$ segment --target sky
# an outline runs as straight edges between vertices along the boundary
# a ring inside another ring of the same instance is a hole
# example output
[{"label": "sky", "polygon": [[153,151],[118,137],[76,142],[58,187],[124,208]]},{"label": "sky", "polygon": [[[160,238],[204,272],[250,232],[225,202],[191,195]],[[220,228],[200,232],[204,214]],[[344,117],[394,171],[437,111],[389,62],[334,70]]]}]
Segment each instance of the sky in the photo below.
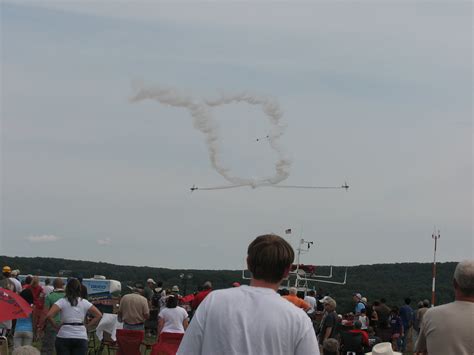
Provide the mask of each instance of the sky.
[{"label": "sky", "polygon": [[[472,2],[448,1],[325,1],[303,2],[277,1],[168,1],[1,1],[1,222],[0,255],[54,257],[173,268],[242,269],[248,244],[258,235],[272,233],[283,235],[296,248],[301,238],[315,243],[302,257],[303,264],[348,265],[403,262],[430,262],[433,258],[432,232],[439,229],[438,261],[456,261],[473,257]],[[189,110],[150,100],[130,102],[143,87],[169,89],[193,103],[241,94],[276,102],[281,110],[277,153],[265,137],[276,129],[259,104],[232,102],[209,108],[219,162],[240,178],[256,181],[275,174],[275,165],[282,154],[291,162],[282,185],[341,186],[346,180],[350,189],[279,189],[268,186],[189,192],[192,185],[208,187],[231,185],[211,164],[205,134],[197,129]],[[283,234],[290,227],[292,235]]]}]

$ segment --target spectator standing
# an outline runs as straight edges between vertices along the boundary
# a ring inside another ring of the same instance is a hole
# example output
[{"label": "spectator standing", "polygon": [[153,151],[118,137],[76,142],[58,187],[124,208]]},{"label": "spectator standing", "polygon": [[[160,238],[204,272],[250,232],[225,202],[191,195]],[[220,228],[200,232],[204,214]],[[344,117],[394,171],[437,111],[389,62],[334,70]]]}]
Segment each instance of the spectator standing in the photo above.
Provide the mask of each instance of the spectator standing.
[{"label": "spectator standing", "polygon": [[424,315],[429,308],[430,304],[430,301],[426,299],[422,301],[421,302],[421,307],[416,311],[414,328],[417,336],[418,336],[423,318]]},{"label": "spectator standing", "polygon": [[284,296],[282,297],[292,303],[299,308],[303,309],[305,312],[309,311],[311,307],[309,303],[306,302],[302,299],[297,296],[297,288],[293,287],[289,287],[289,295]]},{"label": "spectator standing", "polygon": [[365,309],[365,306],[363,302],[361,301],[362,297],[360,293],[357,293],[353,294],[353,300],[355,304],[354,313],[356,316],[360,315],[362,309]]},{"label": "spectator standing", "polygon": [[178,354],[192,355],[197,354],[224,354],[228,355],[237,354],[257,355],[266,354],[293,354],[297,355],[308,354],[319,355],[317,340],[309,317],[303,312],[278,295],[277,290],[282,281],[289,273],[291,265],[294,260],[294,252],[290,245],[281,237],[274,235],[265,235],[257,237],[249,246],[247,253],[247,266],[252,275],[250,285],[214,291],[209,294],[198,308],[186,332],[179,348]]},{"label": "spectator standing", "polygon": [[404,299],[405,304],[400,308],[399,313],[403,324],[404,334],[401,338],[401,346],[400,351],[405,352],[408,341],[411,345],[413,341],[412,337],[413,335],[413,329],[412,329],[414,318],[414,312],[411,306],[410,307],[411,300],[409,297]]},{"label": "spectator standing", "polygon": [[176,296],[172,295],[167,298],[166,307],[161,310],[159,314],[158,330],[157,332],[158,336],[164,333],[176,333],[183,334],[188,326],[188,315],[185,309],[178,306],[178,300]]},{"label": "spectator standing", "polygon": [[474,354],[474,343],[473,339],[474,327],[474,260],[466,260],[459,263],[456,267],[454,274],[453,284],[455,296],[455,301],[451,303],[435,307],[427,310],[422,319],[420,331],[416,345],[416,350],[419,354],[440,355],[454,354],[459,355],[470,355]]},{"label": "spectator standing", "polygon": [[389,322],[389,318],[391,310],[387,305],[385,298],[381,298],[378,306],[374,307],[374,309],[378,315],[378,324],[377,328],[378,334],[381,338],[383,342],[391,341],[391,328]]},{"label": "spectator standing", "polygon": [[[14,347],[15,349],[25,345],[31,345],[33,340],[33,314],[30,314],[28,317],[22,318],[17,319],[13,341],[14,341]],[[31,289],[25,289],[19,294],[28,304],[33,305],[33,294]]]},{"label": "spectator standing", "polygon": [[319,333],[319,343],[322,345],[325,340],[336,337],[336,330],[338,321],[338,317],[336,311],[337,304],[335,300],[329,296],[325,296],[322,300],[324,306],[325,312],[321,321],[319,330],[318,335]]},{"label": "spectator standing", "polygon": [[21,272],[18,270],[12,270],[12,271],[10,274],[9,279],[15,286],[15,292],[19,294],[20,293],[22,289],[20,280],[17,279],[18,275]]},{"label": "spectator standing", "polygon": [[315,290],[309,290],[307,294],[304,298],[304,301],[310,305],[310,309],[306,312],[310,315],[311,315],[316,311],[317,305],[316,294]]},{"label": "spectator standing", "polygon": [[399,311],[398,307],[393,307],[390,314],[389,321],[391,329],[391,340],[394,350],[398,351],[401,347],[404,333],[403,323],[399,315]]},{"label": "spectator standing", "polygon": [[[84,323],[87,313],[91,314],[92,318],[87,326],[91,328],[97,324],[102,316],[99,310],[88,301],[81,297],[81,285],[78,279],[73,278],[68,281],[65,292],[65,297],[59,299],[49,310],[47,316],[47,320],[58,332],[55,342],[56,353],[59,355],[86,355],[88,351],[88,341],[87,330]],[[61,324],[58,326],[55,318],[56,314],[60,314]]]},{"label": "spectator standing", "polygon": [[150,314],[148,303],[147,299],[142,295],[142,289],[135,288],[133,293],[128,294],[122,297],[120,303],[118,313],[118,319],[123,322],[123,329],[134,330],[140,330],[144,331],[144,325],[145,321],[149,318]]},{"label": "spectator standing", "polygon": [[369,320],[366,314],[366,308],[365,308],[361,310],[361,314],[359,315],[358,319],[361,323],[361,329],[365,331],[367,331],[369,323]]},{"label": "spectator standing", "polygon": [[[53,317],[56,325],[55,327],[45,320],[41,321],[40,327],[43,333],[42,339],[41,354],[44,355],[48,355],[53,354],[57,333],[57,330],[60,326],[61,320],[59,313]],[[62,278],[56,278],[53,282],[53,290],[45,299],[45,311],[48,312],[55,303],[61,299],[65,297],[64,284]]]},{"label": "spectator standing", "polygon": [[50,278],[46,278],[44,282],[44,284],[45,284],[43,288],[44,295],[45,299],[54,289],[53,285],[51,285],[51,281]]},{"label": "spectator standing", "polygon": [[154,288],[156,287],[156,283],[155,282],[152,278],[148,278],[146,282],[146,285],[143,292],[143,295],[147,300],[149,304],[150,309],[152,305],[152,300],[154,293]]},{"label": "spectator standing", "polygon": [[11,268],[8,266],[4,266],[2,269],[2,274],[0,277],[0,287],[3,288],[10,290],[15,291],[15,285],[10,279]]},{"label": "spectator standing", "polygon": [[191,304],[191,305],[193,312],[195,312],[204,299],[208,296],[211,291],[212,293],[212,284],[210,281],[206,281],[203,285],[202,290],[196,294]]},{"label": "spectator standing", "polygon": [[43,288],[40,284],[39,277],[37,276],[33,276],[30,284],[26,284],[22,287],[25,289],[31,289],[33,296],[33,313],[32,311],[33,319],[33,331],[36,333],[38,327],[41,320],[44,315],[43,311],[44,305],[44,296],[45,296]]}]

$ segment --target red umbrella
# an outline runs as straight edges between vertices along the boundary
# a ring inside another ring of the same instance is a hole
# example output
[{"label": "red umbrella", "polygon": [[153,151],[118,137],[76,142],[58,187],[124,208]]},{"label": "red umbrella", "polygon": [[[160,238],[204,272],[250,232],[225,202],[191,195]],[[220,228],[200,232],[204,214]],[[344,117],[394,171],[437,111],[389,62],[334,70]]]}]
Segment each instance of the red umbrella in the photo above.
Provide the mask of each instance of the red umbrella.
[{"label": "red umbrella", "polygon": [[0,287],[0,322],[7,320],[9,320],[28,317],[28,316],[32,311],[32,307],[19,295],[9,290]]}]

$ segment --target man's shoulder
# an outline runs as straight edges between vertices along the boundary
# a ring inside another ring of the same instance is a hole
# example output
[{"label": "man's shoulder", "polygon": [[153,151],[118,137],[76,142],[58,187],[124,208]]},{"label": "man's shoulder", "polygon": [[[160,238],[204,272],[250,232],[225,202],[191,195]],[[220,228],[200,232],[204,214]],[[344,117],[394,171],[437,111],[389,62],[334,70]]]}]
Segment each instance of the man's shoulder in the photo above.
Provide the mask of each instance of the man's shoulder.
[{"label": "man's shoulder", "polygon": [[141,301],[145,300],[146,302],[146,298],[143,296],[139,294],[135,293],[129,293],[131,294],[124,295],[122,298],[122,300],[129,301]]}]

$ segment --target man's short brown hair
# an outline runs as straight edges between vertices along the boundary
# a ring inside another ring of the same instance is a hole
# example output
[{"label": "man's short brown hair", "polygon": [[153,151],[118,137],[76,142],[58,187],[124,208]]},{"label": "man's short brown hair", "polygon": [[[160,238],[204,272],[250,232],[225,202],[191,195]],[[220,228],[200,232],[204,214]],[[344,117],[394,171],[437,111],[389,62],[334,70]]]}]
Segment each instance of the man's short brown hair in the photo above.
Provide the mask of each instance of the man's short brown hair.
[{"label": "man's short brown hair", "polygon": [[294,260],[294,252],[290,244],[282,238],[276,235],[270,234],[268,235],[263,235],[258,237],[249,245],[247,258],[248,268],[254,279],[261,280],[268,282],[275,283],[280,282],[283,278]]}]

